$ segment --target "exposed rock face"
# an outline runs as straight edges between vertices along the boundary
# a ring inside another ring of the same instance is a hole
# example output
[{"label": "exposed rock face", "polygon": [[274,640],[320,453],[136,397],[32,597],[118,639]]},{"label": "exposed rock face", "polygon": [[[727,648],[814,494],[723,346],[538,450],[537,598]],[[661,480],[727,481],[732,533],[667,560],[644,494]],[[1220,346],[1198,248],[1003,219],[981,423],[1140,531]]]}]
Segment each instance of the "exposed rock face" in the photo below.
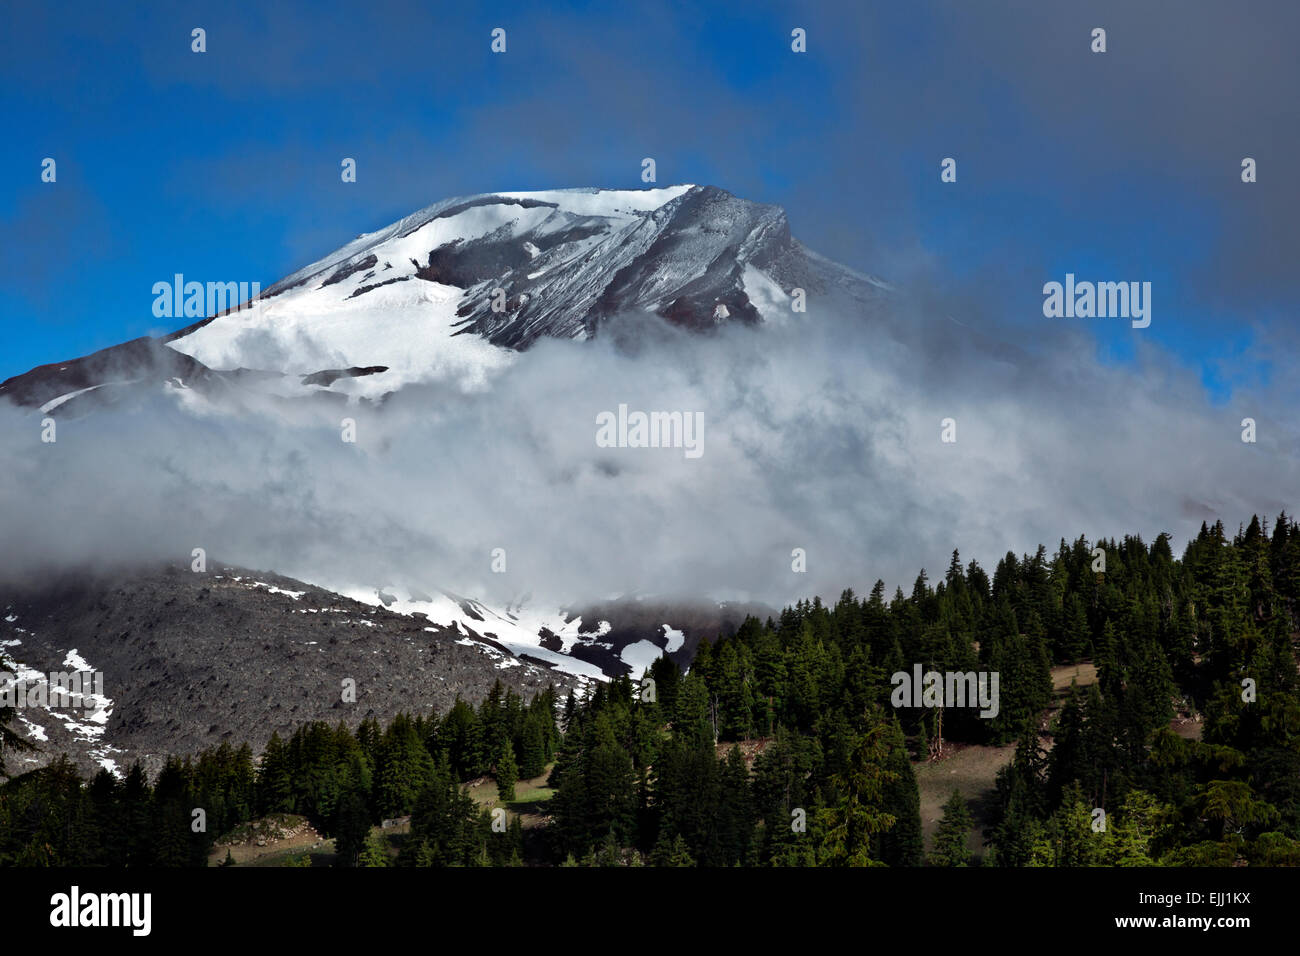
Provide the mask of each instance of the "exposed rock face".
[{"label": "exposed rock face", "polygon": [[[565,694],[576,682],[573,677],[521,659],[455,630],[431,626],[421,618],[395,614],[275,574],[212,566],[205,574],[178,567],[155,568],[107,579],[87,573],[35,588],[7,588],[0,596],[0,651],[25,674],[71,671],[80,663],[103,674],[106,719],[93,719],[83,710],[24,708],[14,726],[43,749],[39,754],[7,753],[11,774],[37,766],[65,751],[87,771],[110,765],[122,769],[138,757],[154,770],[168,754],[187,754],[224,741],[249,742],[259,751],[274,730],[283,734],[313,719],[354,725],[370,715],[385,721],[400,711],[446,710],[458,696],[477,704],[498,680],[528,698],[551,684]],[[356,703],[343,701],[343,681],[355,681]]]}]

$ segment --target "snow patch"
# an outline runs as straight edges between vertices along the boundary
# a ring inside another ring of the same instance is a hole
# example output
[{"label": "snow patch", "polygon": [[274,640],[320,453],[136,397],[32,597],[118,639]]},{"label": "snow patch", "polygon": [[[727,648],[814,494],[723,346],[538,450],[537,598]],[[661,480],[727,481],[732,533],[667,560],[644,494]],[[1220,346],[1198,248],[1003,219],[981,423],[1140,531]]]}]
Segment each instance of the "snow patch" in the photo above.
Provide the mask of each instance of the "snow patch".
[{"label": "snow patch", "polygon": [[57,408],[68,401],[78,396],[95,390],[109,384],[124,384],[122,383],[102,383],[100,384],[73,391],[60,396],[47,402],[40,407],[40,411],[44,413],[51,411]]},{"label": "snow patch", "polygon": [[673,653],[679,650],[684,646],[685,636],[683,631],[674,629],[667,624],[663,624],[662,627],[667,643],[663,649],[668,653]]},{"label": "snow patch", "polygon": [[624,647],[621,653],[621,660],[630,667],[630,676],[635,680],[639,680],[653,663],[663,654],[662,650],[655,644],[647,640],[642,640]]},{"label": "snow patch", "polygon": [[[581,617],[568,619],[563,612],[518,608],[511,612],[499,612],[473,599],[457,598],[442,591],[429,600],[399,598],[385,605],[378,596],[380,589],[390,596],[395,589],[334,588],[322,581],[316,584],[357,601],[375,606],[385,606],[391,612],[410,616],[417,613],[424,614],[431,623],[491,640],[516,656],[525,654],[569,675],[602,680],[608,679],[599,666],[570,656],[565,652],[588,636],[580,633]],[[541,645],[542,630],[549,631],[559,639],[562,650],[556,651]],[[457,642],[478,643],[467,637]]]},{"label": "snow patch", "polygon": [[300,599],[306,592],[305,590],[301,591],[294,591],[282,589],[272,585],[262,582],[254,582],[253,586],[258,587],[266,588],[270,593],[287,595],[296,600]]},{"label": "snow patch", "polygon": [[774,325],[780,325],[798,316],[791,309],[791,297],[767,274],[750,264],[746,264],[742,277],[743,288],[746,295],[765,321]]}]

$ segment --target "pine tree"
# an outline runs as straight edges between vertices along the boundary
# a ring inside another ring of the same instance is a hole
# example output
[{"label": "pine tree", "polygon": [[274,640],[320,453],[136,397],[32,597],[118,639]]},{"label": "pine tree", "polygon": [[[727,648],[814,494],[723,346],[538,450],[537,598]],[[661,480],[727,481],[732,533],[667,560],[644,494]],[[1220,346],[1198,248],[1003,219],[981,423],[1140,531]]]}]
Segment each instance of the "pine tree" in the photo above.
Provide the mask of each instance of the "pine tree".
[{"label": "pine tree", "polygon": [[931,865],[946,867],[962,867],[968,865],[970,857],[968,843],[973,821],[965,800],[955,788],[944,808],[943,815],[934,842],[934,848],[930,856]]},{"label": "pine tree", "polygon": [[888,739],[889,749],[887,767],[895,776],[884,784],[882,796],[883,809],[896,820],[891,828],[878,835],[876,842],[879,859],[891,866],[918,866],[922,864],[924,850],[919,791],[901,728],[894,718],[890,723]]},{"label": "pine tree", "polygon": [[391,865],[391,859],[382,836],[378,834],[370,834],[365,840],[357,865],[370,868],[379,867],[386,867]]},{"label": "pine tree", "polygon": [[1161,806],[1152,795],[1141,790],[1133,789],[1126,796],[1118,814],[1108,822],[1102,849],[1102,863],[1113,866],[1151,866],[1156,864],[1157,846],[1165,831],[1165,822],[1170,814],[1169,808]]},{"label": "pine tree", "polygon": [[622,851],[612,830],[607,835],[596,855],[596,865],[603,867],[614,867],[623,865]]},{"label": "pine tree", "polygon": [[508,803],[515,800],[515,785],[519,778],[519,770],[515,760],[513,748],[508,741],[503,741],[501,753],[496,765],[495,776],[498,792],[498,799],[503,803]]},{"label": "pine tree", "polygon": [[333,828],[337,858],[337,865],[344,867],[356,867],[370,834],[371,822],[363,798],[354,791],[349,791],[339,800],[335,813]]},{"label": "pine tree", "polygon": [[377,766],[375,777],[375,804],[381,817],[396,817],[410,813],[421,791],[433,778],[434,764],[410,717],[400,712],[386,730],[379,744]]},{"label": "pine tree", "polygon": [[666,832],[660,836],[651,855],[651,865],[658,867],[695,867],[695,862],[692,858],[685,840],[679,835],[669,838]]},{"label": "pine tree", "polygon": [[1098,831],[1094,830],[1092,809],[1082,797],[1081,791],[1073,785],[1067,791],[1060,806],[1048,821],[1048,833],[1055,853],[1050,865],[1065,867],[1079,867],[1095,865],[1101,858],[1103,840]]},{"label": "pine tree", "polygon": [[520,779],[531,779],[539,776],[545,771],[545,740],[541,720],[531,712],[523,721],[520,738],[519,766],[518,770]]},{"label": "pine tree", "polygon": [[257,778],[258,801],[261,814],[266,815],[279,812],[294,812],[292,780],[289,773],[288,753],[277,731],[273,732],[263,754]]},{"label": "pine tree", "polygon": [[884,787],[898,776],[889,767],[888,729],[879,710],[867,715],[867,730],[854,745],[845,771],[832,777],[831,784],[840,795],[835,804],[819,812],[824,829],[819,854],[819,863],[832,866],[873,866],[870,852],[872,837],[889,830],[897,820],[883,809]]},{"label": "pine tree", "polygon": [[720,861],[723,865],[742,864],[749,858],[752,843],[754,822],[749,789],[749,772],[739,747],[733,746],[728,753],[721,770],[718,815],[718,842]]}]

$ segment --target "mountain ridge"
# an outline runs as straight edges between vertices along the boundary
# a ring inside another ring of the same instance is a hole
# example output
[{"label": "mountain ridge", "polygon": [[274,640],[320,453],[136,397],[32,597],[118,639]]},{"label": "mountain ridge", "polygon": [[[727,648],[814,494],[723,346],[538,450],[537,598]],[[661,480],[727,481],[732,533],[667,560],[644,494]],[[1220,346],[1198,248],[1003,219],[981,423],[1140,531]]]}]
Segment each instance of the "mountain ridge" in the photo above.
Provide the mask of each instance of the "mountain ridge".
[{"label": "mountain ridge", "polygon": [[[138,338],[79,358],[45,365],[0,383],[0,398],[56,419],[86,418],[109,406],[173,398],[186,416],[260,411],[276,424],[286,403],[325,403],[330,414],[299,417],[313,427],[339,428],[334,408],[365,406],[382,416],[386,400],[409,386],[438,381],[470,393],[487,386],[544,338],[567,340],[597,338],[616,316],[651,317],[704,337],[729,324],[751,327],[808,320],[792,306],[796,289],[821,297],[843,293],[853,304],[870,307],[889,287],[806,250],[792,235],[784,209],[739,198],[717,187],[686,184],[642,190],[575,189],[493,193],[446,198],[356,239],[271,284],[253,303],[240,303],[163,336]],[[312,578],[322,588],[413,621],[422,615],[436,628],[495,648],[513,658],[593,680],[633,674],[663,651],[688,661],[699,641],[738,627],[746,612],[764,615],[767,607],[699,601],[589,600],[567,610],[553,604],[503,608],[471,598],[407,594],[389,599],[365,567],[335,582]],[[411,389],[415,416],[422,415],[431,392]],[[120,587],[146,587],[151,579],[123,571]]]},{"label": "mountain ridge", "polygon": [[[792,236],[783,208],[742,199],[718,187],[685,185],[638,190],[587,188],[481,194],[446,198],[353,241],[278,280],[255,298],[161,336],[140,338],[71,360],[46,364],[0,383],[0,396],[24,407],[74,414],[157,388],[197,391],[206,396],[254,391],[292,399],[328,394],[375,402],[408,384],[446,380],[469,392],[483,386],[541,338],[591,339],[615,315],[641,311],[702,334],[725,323],[760,324],[789,317],[793,292],[846,296],[855,306],[869,307],[890,290],[887,283],[848,269],[808,250]],[[370,369],[365,376],[327,374],[346,369]]]}]

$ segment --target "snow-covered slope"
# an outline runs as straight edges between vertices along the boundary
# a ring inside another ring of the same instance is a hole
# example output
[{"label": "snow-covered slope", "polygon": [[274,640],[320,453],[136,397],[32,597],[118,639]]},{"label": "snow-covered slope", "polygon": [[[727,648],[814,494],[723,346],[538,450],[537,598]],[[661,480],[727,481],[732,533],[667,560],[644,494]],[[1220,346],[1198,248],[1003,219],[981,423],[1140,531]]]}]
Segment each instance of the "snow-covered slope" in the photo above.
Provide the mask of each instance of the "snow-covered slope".
[{"label": "snow-covered slope", "polygon": [[[578,677],[600,679],[610,675],[599,664],[573,657],[571,653],[576,646],[596,642],[611,630],[608,621],[585,633],[581,617],[570,617],[561,611],[545,612],[520,608],[496,610],[478,601],[441,592],[434,596],[413,596],[404,600],[393,593],[396,589],[375,589],[341,589],[346,597],[406,615],[422,615],[432,623],[462,633],[467,641],[490,641],[514,656],[503,660],[532,659],[558,670]],[[618,674],[622,670],[615,664],[609,668],[611,674]]]},{"label": "snow-covered slope", "polygon": [[[266,289],[256,307],[211,318],[169,337],[169,346],[213,369],[261,369],[285,373],[269,387],[289,396],[308,386],[375,398],[415,381],[450,381],[467,391],[478,389],[541,336],[576,338],[594,335],[605,318],[628,311],[650,311],[691,328],[705,329],[723,321],[776,321],[788,315],[790,290],[822,283],[800,246],[791,239],[783,210],[736,198],[717,188],[685,185],[640,191],[584,189],[490,194],[445,200],[355,241]],[[324,385],[302,379],[325,369],[352,370]]]},{"label": "snow-covered slope", "polygon": [[653,662],[666,653],[683,666],[688,665],[700,640],[715,640],[719,634],[731,634],[751,615],[763,620],[777,612],[761,604],[733,604],[705,601],[685,602],[642,595],[612,599],[606,603],[578,608],[545,608],[527,600],[498,608],[481,601],[441,591],[434,594],[407,594],[397,587],[367,588],[340,587],[336,591],[351,600],[385,608],[388,612],[425,619],[429,623],[464,636],[462,643],[494,646],[502,652],[498,667],[514,667],[518,662],[535,663],[582,680],[628,676],[638,681]]},{"label": "snow-covered slope", "polygon": [[141,339],[79,359],[46,365],[0,384],[0,398],[68,417],[163,388],[183,403],[203,405],[194,394],[225,401],[246,391],[297,399],[322,394],[374,400],[415,382],[439,382],[470,392],[482,389],[540,337],[590,338],[611,316],[651,312],[684,327],[704,332],[726,321],[752,324],[797,321],[790,299],[796,287],[811,296],[828,293],[867,305],[888,286],[814,255],[792,238],[783,209],[745,200],[712,186],[682,185],[642,190],[571,189],[487,194],[446,199],[354,241],[265,289],[251,307],[223,312],[159,339]]}]

